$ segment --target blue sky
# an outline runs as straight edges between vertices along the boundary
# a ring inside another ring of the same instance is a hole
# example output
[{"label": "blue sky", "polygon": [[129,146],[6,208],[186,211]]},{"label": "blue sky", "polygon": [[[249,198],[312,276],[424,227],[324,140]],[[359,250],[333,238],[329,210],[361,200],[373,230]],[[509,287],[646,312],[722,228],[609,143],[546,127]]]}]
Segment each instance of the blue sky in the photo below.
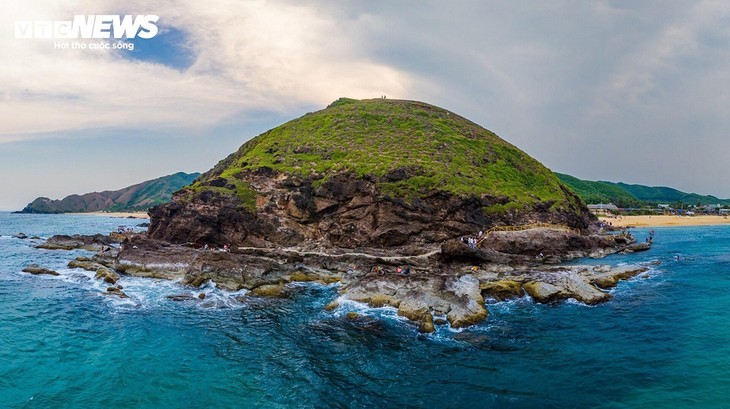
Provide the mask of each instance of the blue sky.
[{"label": "blue sky", "polygon": [[[718,1],[677,2],[475,1],[452,2],[428,1],[227,1],[134,1],[49,0],[41,2],[7,0],[0,21],[0,45],[5,53],[0,76],[0,210],[17,210],[39,195],[60,198],[68,194],[119,188],[177,171],[205,171],[250,138],[285,121],[323,107],[339,97],[369,98],[381,96],[421,100],[450,109],[492,130],[554,170],[585,178],[671,186],[688,191],[730,198],[730,187],[722,170],[730,144],[725,134],[730,125],[730,4]],[[159,16],[159,34],[150,40],[134,39],[135,50],[57,50],[51,40],[13,38],[14,21],[67,20],[78,14],[154,14]]]}]

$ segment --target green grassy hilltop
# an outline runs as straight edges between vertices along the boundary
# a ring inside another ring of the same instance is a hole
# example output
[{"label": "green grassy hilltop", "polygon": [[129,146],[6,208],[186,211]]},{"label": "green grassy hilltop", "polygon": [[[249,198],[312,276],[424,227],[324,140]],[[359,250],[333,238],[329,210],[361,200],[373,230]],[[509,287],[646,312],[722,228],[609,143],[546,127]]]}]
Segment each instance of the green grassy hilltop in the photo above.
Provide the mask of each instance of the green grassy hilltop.
[{"label": "green grassy hilltop", "polygon": [[566,193],[555,175],[540,163],[493,133],[470,121],[449,111],[421,102],[384,99],[357,100],[341,98],[322,110],[302,116],[255,137],[200,178],[188,191],[193,192],[211,190],[238,195],[248,207],[253,206],[255,194],[241,176],[244,172],[265,167],[311,179],[315,188],[334,175],[346,173],[376,181],[382,196],[398,197],[410,200],[440,192],[461,196],[482,195],[504,198],[503,202],[484,210],[489,213],[530,207],[538,202],[548,203],[555,208],[573,207],[578,199]]}]

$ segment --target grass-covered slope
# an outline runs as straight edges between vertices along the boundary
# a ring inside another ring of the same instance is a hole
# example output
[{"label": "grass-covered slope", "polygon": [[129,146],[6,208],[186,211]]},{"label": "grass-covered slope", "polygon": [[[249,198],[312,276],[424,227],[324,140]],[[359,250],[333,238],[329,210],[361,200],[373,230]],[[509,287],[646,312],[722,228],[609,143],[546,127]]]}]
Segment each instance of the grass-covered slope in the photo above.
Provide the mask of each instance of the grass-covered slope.
[{"label": "grass-covered slope", "polygon": [[606,203],[612,203],[620,207],[635,207],[639,206],[643,203],[631,193],[621,187],[611,182],[593,181],[582,180],[569,175],[556,173],[560,180],[572,190],[581,197],[583,201],[590,204]]},{"label": "grass-covered slope", "polygon": [[486,212],[496,212],[532,205],[537,202],[549,202],[556,208],[564,208],[575,199],[565,193],[558,178],[540,163],[486,129],[449,111],[421,102],[384,99],[357,100],[341,98],[323,110],[305,115],[266,132],[251,140],[200,178],[189,190],[193,192],[210,189],[237,194],[248,206],[253,205],[254,194],[238,175],[248,170],[267,167],[276,171],[312,178],[315,187],[336,174],[347,173],[377,181],[381,195],[409,199],[427,196],[438,191],[460,196],[485,194],[509,199]]},{"label": "grass-covered slope", "polygon": [[680,202],[686,204],[690,204],[694,205],[698,203],[704,205],[717,204],[726,205],[730,204],[730,200],[726,199],[720,199],[714,196],[708,195],[701,195],[694,193],[686,193],[670,187],[652,187],[640,185],[621,183],[615,184],[629,192],[642,201],[650,203],[675,203]]},{"label": "grass-covered slope", "polygon": [[575,192],[587,203],[613,203],[620,207],[636,207],[654,205],[661,203],[668,204],[682,203],[686,205],[694,205],[699,204],[703,205],[716,204],[725,205],[730,204],[730,199],[720,199],[716,197],[683,192],[673,188],[665,187],[652,187],[643,185],[597,181],[582,180],[569,175],[556,173],[560,180]]},{"label": "grass-covered slope", "polygon": [[20,213],[64,213],[102,211],[145,211],[151,207],[169,201],[174,192],[192,183],[201,174],[197,173],[189,174],[181,172],[147,181],[115,191],[94,192],[81,195],[70,195],[58,201],[43,197],[37,198],[23,209]]}]

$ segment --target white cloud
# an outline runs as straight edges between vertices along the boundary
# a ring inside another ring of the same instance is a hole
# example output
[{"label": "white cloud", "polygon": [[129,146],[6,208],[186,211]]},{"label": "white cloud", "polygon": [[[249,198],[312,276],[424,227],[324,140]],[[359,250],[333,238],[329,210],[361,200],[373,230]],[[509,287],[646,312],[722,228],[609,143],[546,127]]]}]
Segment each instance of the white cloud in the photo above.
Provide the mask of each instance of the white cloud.
[{"label": "white cloud", "polygon": [[[322,106],[340,96],[369,97],[382,95],[418,99],[449,108],[493,130],[555,170],[572,173],[579,177],[672,185],[689,190],[730,196],[726,181],[716,167],[730,147],[726,132],[730,127],[730,3],[719,0],[692,2],[648,0],[643,2],[505,1],[355,1],[349,2],[309,1],[305,7],[297,0],[261,1],[141,1],[113,2],[109,0],[36,1],[6,0],[0,18],[0,44],[4,62],[0,67],[0,141],[67,135],[75,131],[109,127],[157,130],[182,129],[187,135],[215,137],[210,124],[263,111],[277,111],[277,119],[294,117],[313,106]],[[162,22],[186,31],[198,59],[184,72],[160,65],[123,60],[111,54],[54,50],[41,41],[25,42],[11,38],[13,20],[68,18],[72,14],[106,13],[159,14]],[[172,172],[178,165],[175,157],[166,159]],[[241,137],[252,136],[260,129],[249,128]],[[222,156],[216,151],[205,164]]]},{"label": "white cloud", "polygon": [[[123,59],[112,52],[93,50],[53,50],[53,40],[20,40],[9,35],[0,37],[0,46],[8,63],[0,65],[0,118],[0,143],[66,130],[126,126],[152,126],[207,127],[237,112],[249,109],[287,110],[304,105],[323,105],[340,96],[373,97],[385,93],[406,95],[409,80],[406,74],[358,55],[358,46],[340,34],[341,27],[314,9],[262,1],[243,2],[233,1],[189,1],[163,2],[151,7],[147,2],[126,2],[121,13],[159,14],[161,25],[170,25],[186,32],[197,57],[193,65],[182,72],[163,65]],[[119,4],[110,1],[30,2],[17,0],[11,2],[0,18],[0,24],[11,32],[15,20],[66,20],[77,14],[120,14]]]}]

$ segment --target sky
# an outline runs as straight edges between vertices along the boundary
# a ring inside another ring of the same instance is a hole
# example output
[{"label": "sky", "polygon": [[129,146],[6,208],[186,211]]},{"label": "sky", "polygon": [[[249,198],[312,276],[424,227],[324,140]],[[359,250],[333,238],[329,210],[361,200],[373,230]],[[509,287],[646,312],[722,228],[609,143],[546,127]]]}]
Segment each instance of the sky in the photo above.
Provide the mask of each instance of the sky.
[{"label": "sky", "polygon": [[[726,1],[390,1],[288,1],[178,0],[174,1],[36,0],[0,0],[0,159],[0,210],[18,210],[38,196],[61,198],[69,194],[116,189],[178,171],[206,171],[247,140],[286,121],[325,107],[339,97],[366,98],[381,97],[418,100],[447,108],[491,130],[556,171],[586,179],[669,186],[686,191],[730,198],[730,185],[725,164],[730,147],[730,4]],[[17,21],[68,21],[76,15],[158,15],[158,34],[150,39],[120,39],[134,45],[134,50],[58,49],[55,43],[99,43],[93,39],[15,38]]]}]

